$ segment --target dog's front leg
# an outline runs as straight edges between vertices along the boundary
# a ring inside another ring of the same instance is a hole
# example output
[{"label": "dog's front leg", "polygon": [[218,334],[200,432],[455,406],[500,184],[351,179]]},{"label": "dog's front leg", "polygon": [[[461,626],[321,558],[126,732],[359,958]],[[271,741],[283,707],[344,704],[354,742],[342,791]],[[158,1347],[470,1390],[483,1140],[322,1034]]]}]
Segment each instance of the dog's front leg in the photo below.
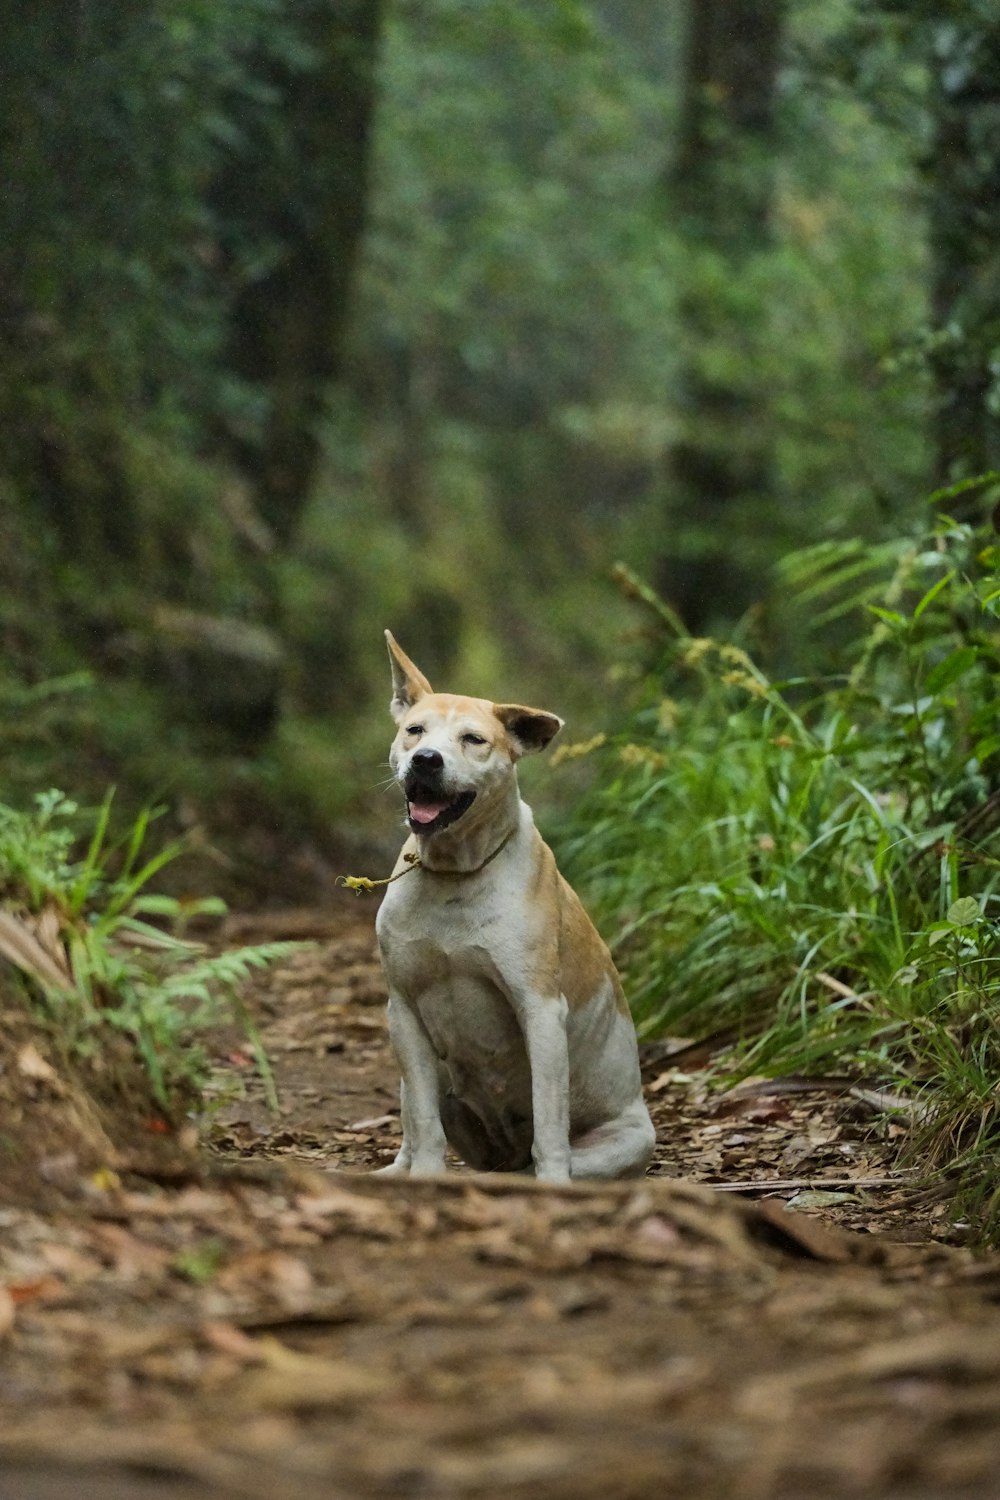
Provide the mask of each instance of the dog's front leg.
[{"label": "dog's front leg", "polygon": [[525,995],[515,1005],[527,1049],[531,1076],[533,1119],[533,1137],[532,1156],[536,1179],[544,1181],[558,1182],[569,1180],[571,1173],[571,1154],[569,1136],[569,1070],[567,1028],[567,1004],[565,998]]},{"label": "dog's front leg", "polygon": [[390,994],[388,1013],[390,1038],[402,1076],[401,1099],[403,1143],[395,1161],[386,1172],[432,1175],[443,1171],[446,1142],[440,1115],[439,1065],[429,1038],[416,1012],[406,1001]]}]

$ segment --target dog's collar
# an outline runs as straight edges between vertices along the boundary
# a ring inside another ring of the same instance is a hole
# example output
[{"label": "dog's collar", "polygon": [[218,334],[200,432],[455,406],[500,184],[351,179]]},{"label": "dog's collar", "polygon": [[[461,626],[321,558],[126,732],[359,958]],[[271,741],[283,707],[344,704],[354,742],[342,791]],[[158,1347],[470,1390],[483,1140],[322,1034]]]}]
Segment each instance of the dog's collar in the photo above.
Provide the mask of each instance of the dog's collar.
[{"label": "dog's collar", "polygon": [[[411,863],[411,868],[421,868],[428,874],[450,878],[460,878],[473,875],[480,872],[496,859],[510,841],[517,829],[513,828],[493,851],[487,857],[480,865],[470,870],[463,870],[437,869],[429,867],[421,861],[419,855],[410,857]],[[400,873],[409,873],[405,871]]]},{"label": "dog's collar", "polygon": [[415,870],[420,869],[431,875],[447,878],[462,878],[479,873],[501,854],[514,835],[517,828],[513,828],[480,865],[470,870],[433,869],[424,864],[418,854],[404,854],[403,858],[407,867],[390,877],[379,880],[373,880],[367,877],[340,876],[338,882],[360,894],[390,884]]}]

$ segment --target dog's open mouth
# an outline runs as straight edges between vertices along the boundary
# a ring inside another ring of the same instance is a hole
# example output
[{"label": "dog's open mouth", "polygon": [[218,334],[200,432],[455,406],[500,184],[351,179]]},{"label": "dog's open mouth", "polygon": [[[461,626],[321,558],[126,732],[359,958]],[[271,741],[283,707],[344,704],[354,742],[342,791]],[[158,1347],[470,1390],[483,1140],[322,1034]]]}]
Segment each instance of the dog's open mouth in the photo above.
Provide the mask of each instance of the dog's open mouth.
[{"label": "dog's open mouth", "polygon": [[426,834],[439,831],[453,824],[468,811],[476,797],[475,791],[468,791],[446,801],[420,788],[416,787],[407,792],[407,811],[410,828],[416,833]]}]

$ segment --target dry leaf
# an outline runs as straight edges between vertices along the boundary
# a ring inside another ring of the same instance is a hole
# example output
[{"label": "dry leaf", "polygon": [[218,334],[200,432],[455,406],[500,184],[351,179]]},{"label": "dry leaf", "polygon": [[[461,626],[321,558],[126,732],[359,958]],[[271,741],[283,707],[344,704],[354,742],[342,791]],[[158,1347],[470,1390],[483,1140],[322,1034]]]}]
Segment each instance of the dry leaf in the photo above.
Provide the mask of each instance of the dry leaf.
[{"label": "dry leaf", "polygon": [[242,1398],[251,1409],[304,1410],[353,1405],[382,1393],[386,1383],[384,1378],[357,1364],[293,1351],[271,1336],[256,1341],[265,1367],[249,1373],[241,1386]]},{"label": "dry leaf", "polygon": [[53,1068],[43,1057],[34,1043],[28,1042],[21,1047],[17,1056],[17,1064],[19,1072],[25,1077],[53,1084],[59,1084],[58,1076]]},{"label": "dry leaf", "polygon": [[14,1300],[6,1287],[0,1286],[0,1339],[10,1332],[14,1326],[15,1312]]},{"label": "dry leaf", "polygon": [[103,1223],[94,1226],[92,1234],[96,1247],[103,1252],[116,1271],[124,1280],[129,1281],[145,1276],[157,1276],[164,1271],[171,1258],[169,1251],[142,1241],[119,1224]]},{"label": "dry leaf", "polygon": [[[62,1282],[52,1275],[8,1284],[5,1290],[7,1296],[13,1305],[17,1305],[36,1301],[47,1301],[62,1295],[65,1289]],[[2,1321],[2,1311],[0,1311],[0,1321]]]},{"label": "dry leaf", "polygon": [[252,1251],[236,1257],[214,1278],[217,1289],[232,1293],[253,1294],[267,1293],[274,1297],[283,1308],[295,1309],[313,1288],[313,1277],[308,1265],[301,1259],[279,1250]]},{"label": "dry leaf", "polygon": [[821,1208],[833,1206],[842,1203],[855,1201],[855,1196],[853,1192],[836,1191],[812,1189],[807,1189],[797,1193],[787,1201],[786,1207],[790,1211],[795,1212],[812,1208]]},{"label": "dry leaf", "polygon": [[763,1238],[774,1237],[783,1248],[791,1247],[814,1259],[835,1264],[848,1263],[851,1259],[851,1240],[839,1231],[805,1215],[789,1214],[784,1208],[773,1202],[755,1204],[748,1214],[748,1224],[750,1231]]},{"label": "dry leaf", "polygon": [[[72,989],[73,981],[64,950],[57,936],[50,949],[32,930],[27,919],[16,915],[8,910],[0,910],[0,954],[43,984],[61,990]],[[47,925],[42,928],[47,937],[50,931]]]},{"label": "dry leaf", "polygon": [[89,1179],[90,1184],[99,1191],[104,1192],[114,1191],[121,1188],[121,1179],[117,1173],[107,1166],[99,1168],[92,1173]]},{"label": "dry leaf", "polygon": [[202,1334],[205,1341],[212,1349],[244,1364],[258,1364],[263,1362],[265,1357],[260,1348],[260,1342],[250,1336],[234,1324],[223,1320],[210,1320],[202,1325]]}]

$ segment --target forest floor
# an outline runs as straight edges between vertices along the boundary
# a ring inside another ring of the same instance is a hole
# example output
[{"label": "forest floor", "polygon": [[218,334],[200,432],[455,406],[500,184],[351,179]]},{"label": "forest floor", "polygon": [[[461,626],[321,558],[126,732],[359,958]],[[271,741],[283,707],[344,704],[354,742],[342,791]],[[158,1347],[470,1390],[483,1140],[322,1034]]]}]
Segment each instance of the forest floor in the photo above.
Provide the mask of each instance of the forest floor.
[{"label": "forest floor", "polygon": [[674,1494],[706,1500],[822,1500],[829,1497],[911,1500],[1000,1496],[1000,1262],[948,1243],[944,1208],[893,1165],[896,1129],[846,1082],[754,1081],[720,1096],[705,1085],[704,1053],[669,1042],[644,1049],[645,1080],[661,1143],[651,1175],[639,1183],[551,1186],[454,1170],[445,1180],[409,1181],[364,1175],[393,1157],[399,1132],[396,1070],[389,1055],[371,906],[344,900],[327,910],[231,919],[228,936],[240,942],[291,936],[312,940],[258,980],[250,998],[276,1072],[281,1112],[269,1114],[246,1047],[234,1034],[217,1042],[228,1083],[214,1113],[209,1160],[160,1174],[97,1173],[46,1207],[21,1198],[0,1206],[0,1494],[4,1500],[343,1500],[366,1496],[493,1500],[637,1500]]}]

